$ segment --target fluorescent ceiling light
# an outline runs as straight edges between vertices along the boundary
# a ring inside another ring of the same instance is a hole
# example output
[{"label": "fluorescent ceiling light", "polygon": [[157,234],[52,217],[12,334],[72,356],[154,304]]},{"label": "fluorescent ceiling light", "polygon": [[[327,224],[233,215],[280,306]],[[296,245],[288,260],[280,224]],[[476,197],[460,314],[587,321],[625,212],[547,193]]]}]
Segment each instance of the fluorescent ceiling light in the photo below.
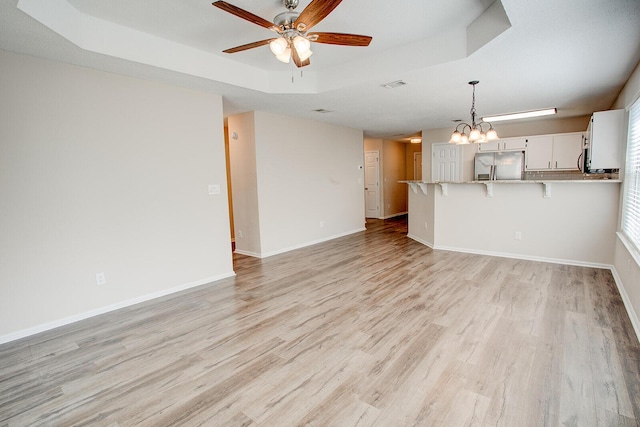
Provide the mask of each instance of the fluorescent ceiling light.
[{"label": "fluorescent ceiling light", "polygon": [[552,109],[547,109],[516,113],[500,115],[482,117],[481,120],[487,122],[503,121],[544,116],[549,115],[553,115],[557,113],[557,108],[550,108]]}]

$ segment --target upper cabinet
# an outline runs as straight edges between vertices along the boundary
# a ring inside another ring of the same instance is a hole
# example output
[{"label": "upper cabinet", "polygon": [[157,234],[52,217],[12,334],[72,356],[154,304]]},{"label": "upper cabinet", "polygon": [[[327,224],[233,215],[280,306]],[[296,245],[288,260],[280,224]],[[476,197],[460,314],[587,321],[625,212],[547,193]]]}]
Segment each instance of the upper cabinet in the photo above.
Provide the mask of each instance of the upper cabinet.
[{"label": "upper cabinet", "polygon": [[579,159],[583,151],[583,133],[566,133],[568,134],[547,135],[528,137],[527,142],[525,161],[525,170],[579,170]]},{"label": "upper cabinet", "polygon": [[595,112],[592,116],[589,126],[588,133],[589,137],[588,146],[588,168],[591,170],[606,169],[620,169],[622,162],[622,156],[621,154],[625,132],[625,111],[621,109],[598,112]]},{"label": "upper cabinet", "polygon": [[525,170],[538,170],[551,169],[553,160],[553,136],[536,136],[527,138],[527,146],[525,158]]},{"label": "upper cabinet", "polygon": [[525,151],[525,170],[530,171],[559,170],[580,170],[579,161],[583,151],[585,139],[582,132],[569,133],[523,137],[502,138],[500,140],[477,144],[477,152],[515,151]]},{"label": "upper cabinet", "polygon": [[516,137],[512,138],[503,138],[499,140],[478,144],[478,152],[504,151],[524,151],[526,147],[526,137]]}]

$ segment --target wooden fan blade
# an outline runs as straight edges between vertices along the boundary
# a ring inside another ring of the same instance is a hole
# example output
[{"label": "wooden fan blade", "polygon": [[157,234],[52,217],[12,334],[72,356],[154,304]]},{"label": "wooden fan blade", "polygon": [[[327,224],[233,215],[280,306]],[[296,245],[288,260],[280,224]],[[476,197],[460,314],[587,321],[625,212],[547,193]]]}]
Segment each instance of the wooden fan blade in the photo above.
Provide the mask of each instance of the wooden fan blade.
[{"label": "wooden fan blade", "polygon": [[270,43],[270,42],[275,39],[266,39],[268,40],[263,40],[239,46],[233,48],[227,49],[222,52],[226,53],[234,53],[254,48],[266,45]]},{"label": "wooden fan blade", "polygon": [[301,61],[301,60],[296,49],[292,48],[291,50],[292,54],[292,58],[296,66],[299,68],[309,65],[310,65],[310,61],[308,57],[305,61]]},{"label": "wooden fan blade", "polygon": [[372,36],[338,33],[319,32],[317,33],[309,33],[308,36],[311,41],[318,43],[349,46],[368,46],[372,40]]},{"label": "wooden fan blade", "polygon": [[299,25],[303,25],[302,31],[307,31],[322,20],[341,3],[342,0],[313,0],[300,14],[293,27],[297,29]]},{"label": "wooden fan blade", "polygon": [[217,1],[212,3],[212,5],[243,19],[266,28],[271,29],[274,25],[273,23],[266,20],[245,10],[224,1]]}]

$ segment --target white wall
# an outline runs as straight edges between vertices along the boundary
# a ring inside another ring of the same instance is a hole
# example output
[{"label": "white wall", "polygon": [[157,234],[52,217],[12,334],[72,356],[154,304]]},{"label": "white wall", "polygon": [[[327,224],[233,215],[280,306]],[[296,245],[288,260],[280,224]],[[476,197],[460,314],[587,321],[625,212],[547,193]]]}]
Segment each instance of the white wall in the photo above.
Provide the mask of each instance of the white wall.
[{"label": "white wall", "polygon": [[[0,51],[0,98],[3,105],[0,124],[0,343],[128,304],[232,275],[226,188],[222,106],[222,97],[41,59]],[[222,195],[208,196],[208,184],[219,184]],[[97,287],[95,273],[105,272],[107,283]]]},{"label": "white wall", "polygon": [[427,185],[427,194],[425,195],[420,188],[415,194],[411,188],[408,189],[408,205],[409,209],[408,222],[408,237],[420,242],[432,248],[434,247],[434,234],[435,196],[436,186],[432,184]]},{"label": "white wall", "polygon": [[[543,184],[494,184],[493,197],[487,197],[485,184],[448,184],[448,196],[443,196],[439,185],[428,184],[427,197],[419,191],[416,195],[409,189],[410,216],[409,236],[435,248],[529,259],[535,259],[581,265],[607,266],[612,264],[617,220],[616,206],[619,196],[619,183],[610,182],[566,183],[551,183],[551,198],[543,198]],[[515,232],[521,232],[522,240],[515,240]]]},{"label": "white wall", "polygon": [[[615,246],[614,263],[613,263],[617,282],[633,323],[636,330],[636,334],[640,337],[640,322],[638,318],[640,311],[640,254],[628,246],[618,237]],[[625,86],[612,106],[611,109],[629,108],[640,95],[640,63],[638,65],[628,80]],[[624,151],[626,154],[626,147]],[[624,173],[622,177],[624,180]]]},{"label": "white wall", "polygon": [[[363,131],[312,121],[257,111],[253,113],[255,141],[255,163],[260,242],[259,252],[252,255],[265,257],[358,231],[364,230],[364,172],[358,167],[363,165]],[[236,120],[229,118],[229,133],[237,132],[241,136],[242,129],[236,130]],[[235,194],[237,186],[233,180],[234,196],[234,216],[238,214]],[[236,241],[239,246],[239,226],[236,222]],[[232,153],[232,175],[236,162]]]},{"label": "white wall", "polygon": [[258,184],[256,167],[255,126],[254,112],[250,112],[228,117],[228,128],[233,130],[229,132],[230,136],[229,149],[231,176],[232,185],[233,215],[235,235],[236,252],[257,257],[261,252],[259,215],[258,206]]}]

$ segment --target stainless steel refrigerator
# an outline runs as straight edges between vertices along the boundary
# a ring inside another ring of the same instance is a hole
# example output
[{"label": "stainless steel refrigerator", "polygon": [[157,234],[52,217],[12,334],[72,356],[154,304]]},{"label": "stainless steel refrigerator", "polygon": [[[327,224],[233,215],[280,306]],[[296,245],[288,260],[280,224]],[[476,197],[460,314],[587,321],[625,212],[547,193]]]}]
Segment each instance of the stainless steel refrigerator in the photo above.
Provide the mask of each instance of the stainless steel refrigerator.
[{"label": "stainless steel refrigerator", "polygon": [[478,181],[489,180],[518,180],[522,179],[524,160],[524,152],[487,152],[485,153],[476,153],[475,158],[475,169],[474,180]]}]

